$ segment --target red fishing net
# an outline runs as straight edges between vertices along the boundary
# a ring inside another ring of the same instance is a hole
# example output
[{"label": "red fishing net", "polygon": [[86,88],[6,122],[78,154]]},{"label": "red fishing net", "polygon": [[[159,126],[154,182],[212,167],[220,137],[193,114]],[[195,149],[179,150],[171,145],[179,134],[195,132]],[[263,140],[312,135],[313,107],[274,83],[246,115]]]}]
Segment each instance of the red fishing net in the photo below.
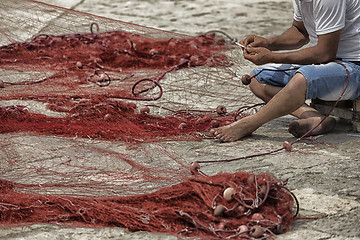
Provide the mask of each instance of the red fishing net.
[{"label": "red fishing net", "polygon": [[[0,0],[0,17],[3,23],[0,27],[0,113],[2,141],[0,196],[0,220],[3,225],[39,223],[59,223],[93,227],[108,226],[125,227],[132,231],[142,230],[201,237],[232,238],[266,237],[289,229],[293,221],[293,198],[282,182],[266,174],[256,176],[248,173],[225,174],[188,178],[188,162],[160,144],[166,140],[201,140],[210,128],[227,124],[249,113],[244,111],[252,108],[254,100],[246,91],[240,96],[238,78],[241,50],[230,43],[222,36],[210,32],[194,37],[162,31],[104,18],[31,1]],[[239,97],[246,106],[229,113],[220,101],[229,102]],[[233,192],[231,200],[227,201],[222,197],[223,191],[228,188]]]},{"label": "red fishing net", "polygon": [[149,194],[124,197],[82,198],[64,197],[44,195],[28,194],[17,192],[13,188],[28,187],[21,184],[15,184],[5,181],[0,182],[1,201],[0,205],[1,211],[0,219],[3,224],[55,223],[70,224],[74,226],[102,227],[107,226],[125,227],[132,231],[142,230],[146,231],[175,233],[181,236],[188,236],[245,239],[263,237],[268,238],[274,236],[274,233],[281,233],[289,229],[293,222],[293,199],[283,183],[266,174],[255,175],[247,173],[237,173],[233,174],[220,174],[215,176],[191,178],[184,182]]}]

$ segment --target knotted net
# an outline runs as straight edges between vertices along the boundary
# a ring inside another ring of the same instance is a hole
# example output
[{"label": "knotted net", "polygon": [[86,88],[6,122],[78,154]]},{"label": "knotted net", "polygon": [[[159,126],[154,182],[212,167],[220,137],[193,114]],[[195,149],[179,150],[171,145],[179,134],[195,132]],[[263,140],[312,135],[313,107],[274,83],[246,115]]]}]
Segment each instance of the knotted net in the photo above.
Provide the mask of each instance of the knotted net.
[{"label": "knotted net", "polygon": [[[214,176],[199,174],[197,166],[192,169],[195,176],[190,177],[189,162],[162,145],[163,141],[193,141],[202,139],[210,128],[227,124],[247,114],[244,110],[250,109],[256,102],[250,93],[238,83],[238,75],[244,65],[241,61],[241,50],[222,36],[209,32],[194,37],[145,27],[31,1],[2,0],[0,4],[0,80],[0,109],[2,149],[1,155],[0,210],[0,222],[4,225],[43,223],[58,223],[92,227],[115,226],[125,227],[132,231],[142,230],[200,237],[232,238],[269,237],[289,229],[293,221],[293,198],[282,182],[267,174],[255,175],[247,173],[221,174]],[[238,103],[240,98],[244,106],[228,113],[224,105],[235,108],[234,99]],[[234,191],[230,200],[225,200],[222,194],[228,188]]]}]

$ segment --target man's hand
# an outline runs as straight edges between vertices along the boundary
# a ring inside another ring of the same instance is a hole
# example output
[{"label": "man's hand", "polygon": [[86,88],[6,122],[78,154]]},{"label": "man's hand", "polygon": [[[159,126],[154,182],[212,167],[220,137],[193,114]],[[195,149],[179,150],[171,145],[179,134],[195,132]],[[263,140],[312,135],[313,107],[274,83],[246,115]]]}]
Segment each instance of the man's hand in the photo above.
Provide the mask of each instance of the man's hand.
[{"label": "man's hand", "polygon": [[243,51],[243,54],[244,58],[252,62],[257,65],[261,65],[272,62],[272,60],[271,56],[272,52],[266,48],[264,47],[252,47],[248,45]]},{"label": "man's hand", "polygon": [[263,47],[268,48],[269,43],[267,39],[259,36],[252,35],[240,41],[241,44],[245,46],[254,47]]}]

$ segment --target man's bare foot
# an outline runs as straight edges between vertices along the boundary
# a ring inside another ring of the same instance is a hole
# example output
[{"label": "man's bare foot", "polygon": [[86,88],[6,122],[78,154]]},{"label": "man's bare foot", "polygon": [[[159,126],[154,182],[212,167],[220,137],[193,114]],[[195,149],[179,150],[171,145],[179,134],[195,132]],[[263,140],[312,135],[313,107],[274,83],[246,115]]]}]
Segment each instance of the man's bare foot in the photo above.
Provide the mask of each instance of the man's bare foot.
[{"label": "man's bare foot", "polygon": [[[302,136],[309,131],[318,124],[322,119],[322,117],[310,117],[310,118],[295,120],[289,124],[289,127],[288,131],[293,135],[298,138]],[[314,136],[322,134],[328,132],[332,131],[335,127],[336,123],[335,119],[331,117],[327,117],[320,125],[308,134],[308,136]]]},{"label": "man's bare foot", "polygon": [[217,138],[225,142],[233,142],[249,135],[251,135],[252,132],[256,130],[256,128],[255,128],[249,124],[247,122],[245,119],[241,119],[237,121],[228,125],[217,128],[211,129],[210,132]]}]

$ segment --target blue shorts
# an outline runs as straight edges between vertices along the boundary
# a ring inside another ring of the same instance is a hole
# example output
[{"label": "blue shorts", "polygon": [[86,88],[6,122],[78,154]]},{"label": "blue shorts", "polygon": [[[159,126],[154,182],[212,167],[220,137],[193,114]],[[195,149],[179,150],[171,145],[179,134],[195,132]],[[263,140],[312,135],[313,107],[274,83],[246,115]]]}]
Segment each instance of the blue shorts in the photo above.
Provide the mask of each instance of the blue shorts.
[{"label": "blue shorts", "polygon": [[[252,75],[256,75],[256,78],[259,82],[276,86],[284,87],[296,73],[300,73],[307,79],[307,90],[306,99],[313,99],[318,98],[327,101],[337,101],[346,87],[346,89],[341,100],[354,99],[360,96],[360,66],[354,63],[345,61],[336,61],[340,63],[332,62],[326,64],[312,65],[277,64],[268,64],[257,68],[252,71]],[[346,86],[348,77],[349,75],[349,83],[347,87]]]}]

